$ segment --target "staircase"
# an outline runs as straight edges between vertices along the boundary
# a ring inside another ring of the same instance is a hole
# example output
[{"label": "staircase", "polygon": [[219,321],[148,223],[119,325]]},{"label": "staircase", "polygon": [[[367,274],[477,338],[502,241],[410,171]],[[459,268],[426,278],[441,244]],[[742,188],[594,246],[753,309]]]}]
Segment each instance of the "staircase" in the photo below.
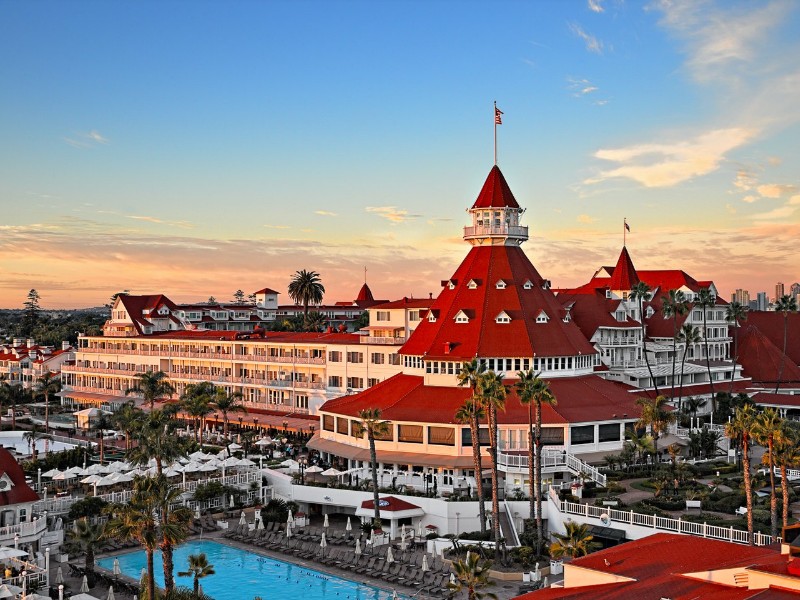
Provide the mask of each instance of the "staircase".
[{"label": "staircase", "polygon": [[[542,453],[541,464],[543,473],[566,469],[578,477],[582,474],[599,485],[605,488],[607,479],[605,474],[601,473],[598,469],[581,460],[575,456],[564,451],[544,448]],[[528,457],[527,452],[519,453],[509,453],[500,451],[498,455],[498,469],[508,473],[528,473]]]}]

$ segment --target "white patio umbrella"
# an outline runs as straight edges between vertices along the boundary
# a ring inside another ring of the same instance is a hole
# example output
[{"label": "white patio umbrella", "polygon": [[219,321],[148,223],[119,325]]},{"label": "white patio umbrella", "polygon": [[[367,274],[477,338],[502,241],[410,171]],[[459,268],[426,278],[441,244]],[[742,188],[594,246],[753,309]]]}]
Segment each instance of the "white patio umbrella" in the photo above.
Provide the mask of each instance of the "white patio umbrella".
[{"label": "white patio umbrella", "polygon": [[199,471],[202,472],[212,472],[218,470],[219,467],[215,464],[209,463],[204,463],[199,467]]},{"label": "white patio umbrella", "polygon": [[387,550],[386,558],[386,562],[390,564],[394,562],[394,558],[391,545],[389,546]]},{"label": "white patio umbrella", "polygon": [[421,519],[418,523],[417,532],[418,537],[421,538],[422,536],[422,521]]},{"label": "white patio umbrella", "polygon": [[118,558],[115,558],[113,562],[112,570],[112,574],[117,576],[121,574],[121,569],[120,564]]},{"label": "white patio umbrella", "polygon": [[233,456],[231,456],[227,458],[221,463],[226,467],[230,467],[239,465],[239,459]]},{"label": "white patio umbrella", "polygon": [[43,473],[42,472],[42,477],[49,478],[53,478],[53,477],[61,472],[59,469],[55,468],[52,469],[47,471]]},{"label": "white patio umbrella", "polygon": [[72,600],[101,600],[95,596],[83,592],[75,595],[70,596]]},{"label": "white patio umbrella", "polygon": [[351,518],[348,516],[345,528],[345,531],[350,532],[352,529]]},{"label": "white patio umbrella", "polygon": [[334,477],[339,476],[343,474],[342,472],[332,467],[330,468],[325,470],[321,472],[321,475],[326,476]]},{"label": "white patio umbrella", "polygon": [[165,477],[172,477],[181,475],[181,471],[178,470],[172,467],[168,467],[164,472]]},{"label": "white patio umbrella", "polygon": [[305,469],[306,474],[307,473],[320,473],[324,470],[323,469],[317,465],[312,465],[312,466]]},{"label": "white patio umbrella", "polygon": [[247,458],[244,458],[240,459],[237,466],[244,467],[255,466],[256,464],[255,462]]},{"label": "white patio umbrella", "polygon": [[0,560],[5,560],[11,558],[16,558],[29,555],[26,551],[20,549],[2,546],[0,549]]},{"label": "white patio umbrella", "polygon": [[246,518],[244,511],[242,511],[240,516],[239,525],[244,525],[247,523]]},{"label": "white patio umbrella", "polygon": [[402,525],[401,526],[401,534],[400,532],[401,539],[404,539],[406,536],[406,525],[404,524]]},{"label": "white patio umbrella", "polygon": [[450,577],[450,583],[455,585],[456,583],[456,578],[453,572],[452,574],[451,572]]},{"label": "white patio umbrella", "polygon": [[113,586],[112,584],[109,588],[107,598],[107,600],[115,600]]},{"label": "white patio umbrella", "polygon": [[53,481],[66,481],[66,480],[74,478],[72,475],[65,471],[66,472],[60,472],[56,474],[52,477]]},{"label": "white patio umbrella", "polygon": [[242,449],[242,446],[234,442],[230,444],[229,443],[228,448],[233,451],[237,450]]},{"label": "white patio umbrella", "polygon": [[271,438],[266,437],[268,438],[263,438],[259,440],[255,443],[255,445],[260,446],[267,446],[272,444],[273,442]]},{"label": "white patio umbrella", "polygon": [[361,546],[360,539],[356,539],[355,549],[354,551],[356,556],[360,556],[362,554],[362,550]]},{"label": "white patio umbrella", "polygon": [[290,509],[288,513],[287,522],[290,526],[293,526],[294,524],[294,520],[293,515],[291,509]]},{"label": "white patio umbrella", "polygon": [[295,461],[291,459],[286,459],[280,463],[280,466],[285,467],[292,467],[297,465],[298,463]]},{"label": "white patio umbrella", "polygon": [[57,569],[55,580],[56,585],[57,584],[62,584],[64,583],[64,579],[62,567],[59,565]]},{"label": "white patio umbrella", "polygon": [[76,466],[67,469],[65,472],[66,473],[70,474],[72,477],[83,476],[87,474],[85,470],[80,467]]},{"label": "white patio umbrella", "polygon": [[324,516],[323,524],[323,528],[328,528],[329,526],[329,518],[327,512]]},{"label": "white patio umbrella", "polygon": [[4,584],[0,586],[0,598],[13,598],[16,594],[12,593],[12,591],[10,590],[8,585]]},{"label": "white patio umbrella", "polygon": [[84,575],[83,578],[79,591],[82,593],[88,593],[89,589],[88,584],[88,580],[86,575]]},{"label": "white patio umbrella", "polygon": [[91,484],[95,483],[99,481],[103,478],[103,476],[98,474],[93,474],[86,477],[84,479],[80,480],[80,483],[85,484]]},{"label": "white patio umbrella", "polygon": [[421,570],[422,572],[426,572],[430,570],[428,563],[427,556],[427,554],[425,554],[422,561]]},{"label": "white patio umbrella", "polygon": [[401,536],[400,545],[400,549],[404,552],[406,551],[407,547],[407,542],[405,536],[403,536],[405,535]]},{"label": "white patio umbrella", "polygon": [[184,466],[183,471],[185,473],[194,473],[199,472],[200,468],[200,464],[194,461],[189,463]]},{"label": "white patio umbrella", "polygon": [[263,519],[259,518],[258,521],[258,525],[257,529],[260,530],[264,530],[264,528]]}]

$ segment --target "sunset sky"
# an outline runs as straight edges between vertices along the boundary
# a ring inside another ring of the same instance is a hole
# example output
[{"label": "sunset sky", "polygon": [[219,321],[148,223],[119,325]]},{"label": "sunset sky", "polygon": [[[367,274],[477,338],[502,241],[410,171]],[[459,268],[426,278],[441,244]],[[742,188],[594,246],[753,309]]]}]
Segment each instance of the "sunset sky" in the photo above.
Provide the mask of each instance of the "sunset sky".
[{"label": "sunset sky", "polygon": [[266,286],[285,292],[291,274],[302,267],[320,272],[329,301],[353,299],[365,277],[378,298],[434,295],[468,250],[461,237],[470,207],[493,163],[493,100],[505,113],[499,129],[499,164],[525,213],[532,239],[523,247],[540,272],[558,287],[585,283],[599,266],[614,263],[622,244],[623,217],[632,226],[627,245],[637,268],[680,268],[699,279],[713,279],[726,299],[736,287],[773,294],[775,282],[800,281],[800,4],[791,0],[752,2],[594,0],[517,2],[418,1],[398,2],[154,2],[1,2],[0,12],[0,307],[21,307],[29,288],[37,288],[45,308],[98,306],[115,292],[164,293],[177,301],[228,299],[238,287],[248,293]]}]

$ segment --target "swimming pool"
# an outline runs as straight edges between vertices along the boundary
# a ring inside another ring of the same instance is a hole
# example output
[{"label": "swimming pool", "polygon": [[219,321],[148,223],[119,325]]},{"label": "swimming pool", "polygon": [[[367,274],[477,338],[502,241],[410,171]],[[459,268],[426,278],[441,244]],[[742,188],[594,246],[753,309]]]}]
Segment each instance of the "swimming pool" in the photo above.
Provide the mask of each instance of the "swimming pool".
[{"label": "swimming pool", "polygon": [[[193,581],[191,577],[178,577],[177,572],[188,569],[188,556],[192,554],[205,553],[209,564],[214,566],[216,574],[199,580],[204,592],[216,600],[251,600],[257,596],[267,600],[282,600],[288,598],[300,598],[307,600],[389,600],[392,592],[333,576],[291,563],[273,559],[208,540],[193,540],[175,549],[174,560],[177,585],[192,587]],[[135,551],[117,556],[123,574],[138,580],[142,569],[146,567],[145,551]],[[156,583],[163,586],[163,572],[160,551],[155,556]],[[114,557],[98,559],[98,565],[107,569],[112,570]]]}]

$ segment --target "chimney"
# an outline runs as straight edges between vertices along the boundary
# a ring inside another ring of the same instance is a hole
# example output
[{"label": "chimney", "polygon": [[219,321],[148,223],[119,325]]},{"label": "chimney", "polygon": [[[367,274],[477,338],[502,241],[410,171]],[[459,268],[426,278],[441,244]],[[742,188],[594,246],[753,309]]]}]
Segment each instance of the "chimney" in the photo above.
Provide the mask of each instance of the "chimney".
[{"label": "chimney", "polygon": [[444,353],[445,355],[449,355],[451,350],[451,343],[449,342],[445,342],[444,345]]},{"label": "chimney", "polygon": [[429,292],[429,299],[433,300],[431,299],[433,299],[432,295],[433,296],[432,292]]}]

